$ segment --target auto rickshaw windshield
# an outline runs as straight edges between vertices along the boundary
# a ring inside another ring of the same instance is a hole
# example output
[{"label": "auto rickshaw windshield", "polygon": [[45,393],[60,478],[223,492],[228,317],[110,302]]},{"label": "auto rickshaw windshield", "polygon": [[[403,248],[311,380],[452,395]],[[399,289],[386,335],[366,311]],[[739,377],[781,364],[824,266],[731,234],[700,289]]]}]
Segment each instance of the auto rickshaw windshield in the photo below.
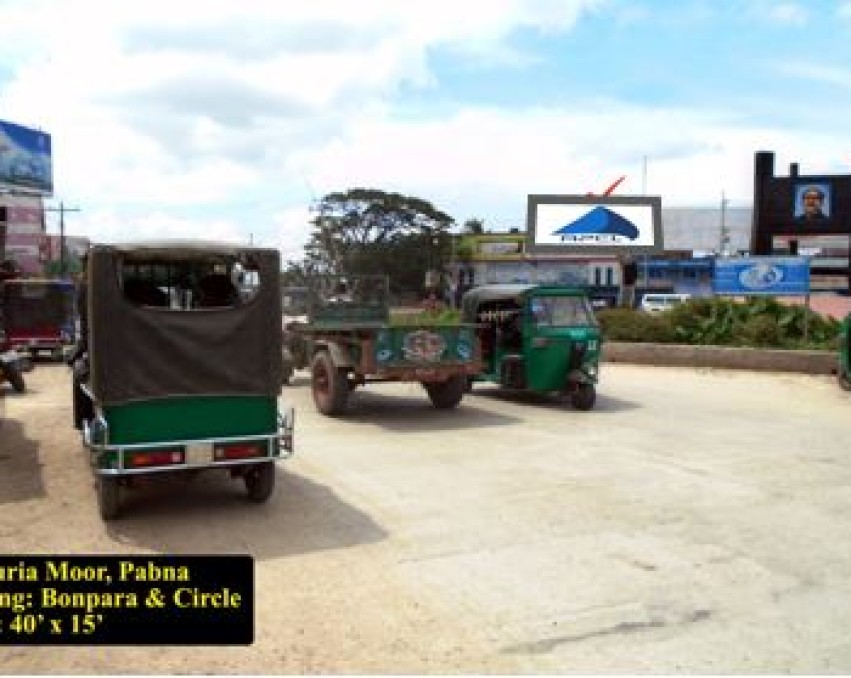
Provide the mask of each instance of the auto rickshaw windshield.
[{"label": "auto rickshaw windshield", "polygon": [[548,327],[594,326],[598,324],[592,307],[588,299],[583,296],[535,296],[530,301],[530,307],[534,323],[539,327]]}]

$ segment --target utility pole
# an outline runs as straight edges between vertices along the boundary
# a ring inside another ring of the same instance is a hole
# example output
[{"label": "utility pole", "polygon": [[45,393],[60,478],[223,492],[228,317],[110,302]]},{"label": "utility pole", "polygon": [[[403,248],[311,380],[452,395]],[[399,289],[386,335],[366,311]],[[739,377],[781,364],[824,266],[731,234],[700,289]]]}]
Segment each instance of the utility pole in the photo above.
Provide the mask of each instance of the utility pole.
[{"label": "utility pole", "polygon": [[60,239],[59,248],[60,248],[59,277],[63,278],[65,274],[65,224],[64,217],[67,212],[79,212],[81,208],[73,207],[66,207],[61,200],[58,207],[45,207],[43,211],[50,212],[59,212]]},{"label": "utility pole", "polygon": [[721,207],[720,240],[719,246],[720,254],[723,257],[729,255],[729,243],[730,239],[729,232],[726,225],[726,209],[728,202],[725,196],[725,192],[722,190],[721,201]]}]

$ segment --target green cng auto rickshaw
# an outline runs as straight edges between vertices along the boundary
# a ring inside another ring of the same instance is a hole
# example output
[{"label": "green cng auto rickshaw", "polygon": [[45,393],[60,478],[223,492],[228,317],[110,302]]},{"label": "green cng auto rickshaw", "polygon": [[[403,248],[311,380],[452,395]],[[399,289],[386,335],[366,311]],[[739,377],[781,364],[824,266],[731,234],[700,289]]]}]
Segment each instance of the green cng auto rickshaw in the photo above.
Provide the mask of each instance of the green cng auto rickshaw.
[{"label": "green cng auto rickshaw", "polygon": [[494,284],[475,287],[462,297],[462,318],[464,322],[477,323],[485,369],[471,381],[493,382],[505,388],[544,393],[567,394],[576,409],[589,410],[595,404],[601,343],[601,335],[590,301],[580,288],[540,284]]},{"label": "green cng auto rickshaw", "polygon": [[82,435],[96,478],[99,509],[103,519],[113,519],[119,514],[120,494],[148,475],[221,468],[244,481],[249,499],[261,503],[270,497],[275,483],[275,462],[293,452],[293,411],[279,412],[278,405],[282,374],[280,318],[279,252],[269,249],[188,241],[162,242],[96,245],[89,251],[84,281],[86,292],[81,324],[83,347],[74,366],[74,420]]},{"label": "green cng auto rickshaw", "polygon": [[851,391],[851,314],[848,314],[842,323],[840,332],[839,363],[837,377],[839,384],[843,389]]}]

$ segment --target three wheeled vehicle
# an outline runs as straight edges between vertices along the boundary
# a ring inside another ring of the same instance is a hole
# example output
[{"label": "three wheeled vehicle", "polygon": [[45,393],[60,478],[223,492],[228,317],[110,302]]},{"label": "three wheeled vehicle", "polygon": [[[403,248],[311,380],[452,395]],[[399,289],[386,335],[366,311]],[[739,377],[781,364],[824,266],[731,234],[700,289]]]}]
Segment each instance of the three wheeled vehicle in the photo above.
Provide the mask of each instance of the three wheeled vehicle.
[{"label": "three wheeled vehicle", "polygon": [[842,322],[840,333],[839,362],[837,373],[838,384],[845,390],[851,391],[851,313]]},{"label": "three wheeled vehicle", "polygon": [[484,370],[470,382],[470,387],[476,381],[496,383],[505,388],[545,393],[567,394],[575,408],[582,410],[591,409],[595,403],[601,345],[601,333],[588,297],[581,288],[537,284],[494,284],[475,287],[462,297],[462,320],[478,324],[477,332],[481,342]]},{"label": "three wheeled vehicle", "polygon": [[147,475],[221,468],[244,481],[249,498],[259,503],[269,499],[275,484],[275,462],[293,452],[293,410],[278,411],[282,369],[280,319],[279,254],[277,250],[189,241],[94,245],[89,252],[86,276],[85,342],[88,353],[74,365],[74,415],[95,472],[99,510],[105,520],[118,516],[121,491]]},{"label": "three wheeled vehicle", "polygon": [[2,283],[1,305],[8,347],[27,352],[34,358],[41,352],[48,352],[58,361],[73,344],[76,338],[75,288],[72,282],[63,280],[15,278]]}]

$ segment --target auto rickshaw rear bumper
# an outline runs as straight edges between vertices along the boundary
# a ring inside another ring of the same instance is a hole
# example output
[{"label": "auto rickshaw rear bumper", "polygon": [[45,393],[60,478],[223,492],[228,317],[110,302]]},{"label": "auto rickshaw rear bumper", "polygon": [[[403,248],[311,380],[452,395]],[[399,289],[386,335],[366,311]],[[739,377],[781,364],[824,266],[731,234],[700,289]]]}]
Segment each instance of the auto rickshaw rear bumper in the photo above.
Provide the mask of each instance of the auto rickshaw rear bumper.
[{"label": "auto rickshaw rear bumper", "polygon": [[90,450],[93,470],[97,475],[112,476],[121,476],[216,468],[237,468],[290,458],[294,452],[294,433],[295,413],[292,407],[278,414],[278,427],[276,431],[265,434],[200,439],[123,444],[110,443],[108,424],[102,415],[97,415],[94,420],[83,422],[83,443]]}]

